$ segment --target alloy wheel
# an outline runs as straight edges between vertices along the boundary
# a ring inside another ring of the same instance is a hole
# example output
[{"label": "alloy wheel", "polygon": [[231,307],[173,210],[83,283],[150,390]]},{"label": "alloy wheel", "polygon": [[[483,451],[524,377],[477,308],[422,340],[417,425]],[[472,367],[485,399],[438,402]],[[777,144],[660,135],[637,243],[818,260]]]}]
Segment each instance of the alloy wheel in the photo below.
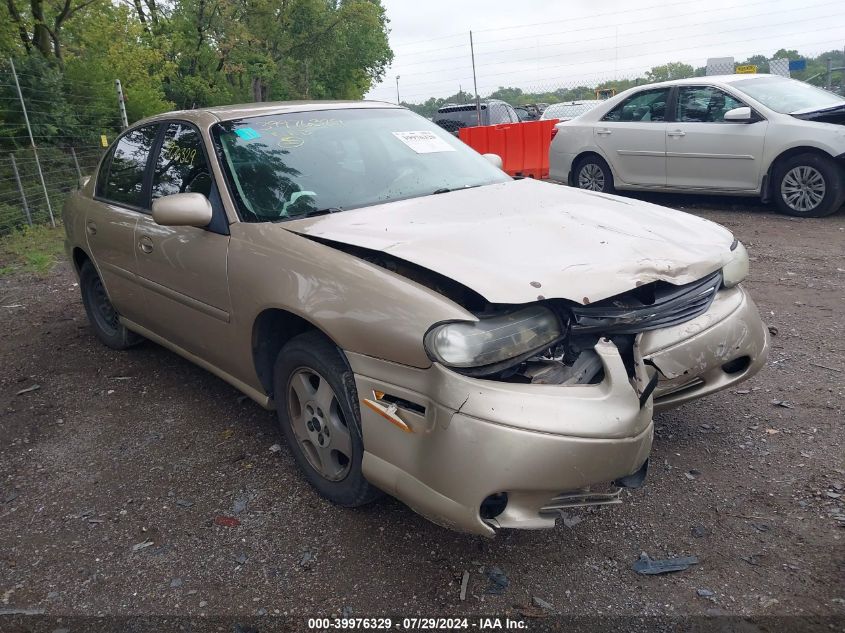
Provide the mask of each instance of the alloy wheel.
[{"label": "alloy wheel", "polygon": [[578,176],[578,184],[579,188],[599,192],[604,191],[605,185],[605,178],[604,173],[601,167],[594,163],[586,163],[580,170]]},{"label": "alloy wheel", "polygon": [[288,382],[288,412],[292,428],[306,458],[313,469],[328,481],[341,481],[349,472],[352,464],[353,446],[349,427],[346,421],[335,393],[325,378],[313,369],[304,367],[294,371]]},{"label": "alloy wheel", "polygon": [[781,186],[781,194],[786,205],[791,209],[800,213],[805,213],[813,210],[821,204],[826,194],[826,184],[823,175],[814,167],[804,165],[795,167],[784,176]]}]

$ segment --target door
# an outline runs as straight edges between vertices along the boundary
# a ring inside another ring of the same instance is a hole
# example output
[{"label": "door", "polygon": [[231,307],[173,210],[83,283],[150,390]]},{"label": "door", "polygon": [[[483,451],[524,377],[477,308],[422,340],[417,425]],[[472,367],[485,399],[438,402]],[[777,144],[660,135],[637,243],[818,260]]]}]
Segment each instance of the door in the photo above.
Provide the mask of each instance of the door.
[{"label": "door", "polygon": [[162,142],[154,159],[151,187],[151,201],[170,194],[190,192],[201,193],[210,199],[213,210],[213,220],[206,228],[157,225],[150,214],[141,216],[135,228],[135,243],[139,281],[144,286],[149,319],[147,327],[172,343],[220,367],[226,367],[224,338],[227,334],[231,309],[227,276],[227,261],[229,238],[228,226],[210,168],[200,132],[194,125],[184,122],[168,122],[165,126]]},{"label": "door", "polygon": [[142,318],[144,303],[143,291],[137,282],[137,271],[134,241],[134,231],[138,218],[142,217],[144,177],[146,168],[158,129],[157,124],[131,130],[118,140],[110,153],[103,161],[97,177],[94,199],[88,207],[86,213],[86,235],[89,251],[98,270],[112,304],[121,315],[133,321]]},{"label": "door", "polygon": [[682,86],[678,88],[674,122],[669,123],[667,130],[667,183],[668,187],[726,190],[758,190],[762,176],[762,158],[768,121],[760,120],[750,123],[724,121],[724,114],[731,109],[746,106],[740,100],[713,86]]},{"label": "door", "polygon": [[638,92],[620,103],[603,117],[593,128],[595,142],[611,164],[617,183],[645,186],[664,186],[666,182],[666,112],[669,99],[670,87]]}]

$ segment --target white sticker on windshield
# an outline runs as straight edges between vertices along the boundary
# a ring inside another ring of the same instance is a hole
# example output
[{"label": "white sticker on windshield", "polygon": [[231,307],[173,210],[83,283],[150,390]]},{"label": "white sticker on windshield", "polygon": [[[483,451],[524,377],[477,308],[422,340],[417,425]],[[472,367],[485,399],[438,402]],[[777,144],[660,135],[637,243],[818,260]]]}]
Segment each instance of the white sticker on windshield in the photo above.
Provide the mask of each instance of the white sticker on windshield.
[{"label": "white sticker on windshield", "polygon": [[450,145],[443,139],[431,131],[404,131],[402,132],[393,132],[393,135],[417,153],[421,154],[451,151],[455,151],[455,148]]}]

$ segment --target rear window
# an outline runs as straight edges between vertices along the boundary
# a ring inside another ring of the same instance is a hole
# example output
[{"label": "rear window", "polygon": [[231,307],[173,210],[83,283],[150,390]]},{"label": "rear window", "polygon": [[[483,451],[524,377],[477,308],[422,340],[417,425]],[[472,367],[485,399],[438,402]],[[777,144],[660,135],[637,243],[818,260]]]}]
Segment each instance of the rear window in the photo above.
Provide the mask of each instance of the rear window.
[{"label": "rear window", "polygon": [[[448,131],[454,132],[461,128],[468,127],[473,127],[478,125],[478,117],[476,109],[476,105],[468,105],[460,108],[450,108],[446,111],[438,111],[435,115],[434,122]],[[487,109],[487,105],[481,105],[482,112]]]}]

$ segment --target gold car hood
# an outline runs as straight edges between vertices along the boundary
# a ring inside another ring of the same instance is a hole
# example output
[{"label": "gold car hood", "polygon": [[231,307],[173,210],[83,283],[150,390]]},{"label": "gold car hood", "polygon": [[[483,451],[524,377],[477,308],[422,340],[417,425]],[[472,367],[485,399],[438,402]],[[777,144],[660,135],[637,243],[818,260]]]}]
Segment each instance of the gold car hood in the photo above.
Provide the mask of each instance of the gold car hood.
[{"label": "gold car hood", "polygon": [[731,232],[719,225],[688,214],[639,201],[585,191],[554,184],[527,179],[405,200],[279,224],[281,228],[306,236],[381,251],[436,272],[471,288],[493,303],[527,303],[542,298],[565,298],[585,305],[620,293],[660,279],[678,285],[692,282],[724,266],[730,259]]}]

